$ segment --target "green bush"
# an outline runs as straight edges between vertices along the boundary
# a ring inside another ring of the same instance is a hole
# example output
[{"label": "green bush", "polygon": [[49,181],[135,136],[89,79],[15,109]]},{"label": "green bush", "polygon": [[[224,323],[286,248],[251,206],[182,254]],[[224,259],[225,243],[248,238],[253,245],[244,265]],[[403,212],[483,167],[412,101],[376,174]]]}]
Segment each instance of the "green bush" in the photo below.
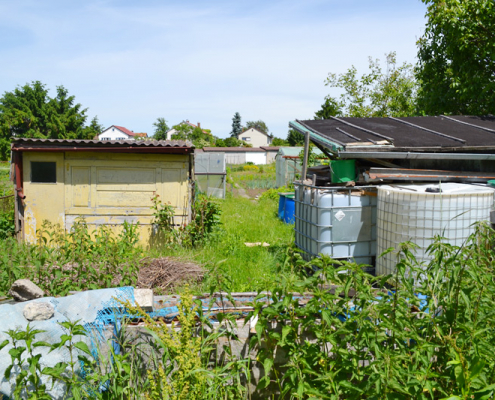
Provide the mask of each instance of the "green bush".
[{"label": "green bush", "polygon": [[293,192],[295,190],[294,189],[287,186],[283,186],[283,187],[269,189],[261,194],[259,200],[265,200],[267,199],[279,201],[279,193]]}]

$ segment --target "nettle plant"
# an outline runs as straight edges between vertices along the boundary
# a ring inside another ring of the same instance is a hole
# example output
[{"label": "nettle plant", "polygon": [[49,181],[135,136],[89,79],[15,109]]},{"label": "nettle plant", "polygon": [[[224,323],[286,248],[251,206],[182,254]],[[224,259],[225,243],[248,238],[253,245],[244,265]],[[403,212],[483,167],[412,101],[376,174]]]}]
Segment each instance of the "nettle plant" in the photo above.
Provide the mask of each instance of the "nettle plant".
[{"label": "nettle plant", "polygon": [[[294,273],[283,274],[267,289],[273,303],[268,306],[262,301],[255,303],[255,314],[259,318],[251,345],[259,349],[258,361],[264,365],[265,375],[259,383],[260,388],[272,387],[280,393],[280,398],[375,399],[490,399],[495,391],[495,323],[494,230],[481,223],[463,247],[452,246],[438,236],[428,250],[433,259],[426,265],[419,265],[414,256],[415,244],[403,243],[397,253],[397,266],[395,275],[376,277],[367,274],[356,264],[336,261],[324,256],[307,264],[296,254]],[[301,306],[299,299],[302,293],[311,293],[307,305]],[[318,268],[318,273],[306,273],[314,268]],[[394,291],[387,282],[395,282]]]},{"label": "nettle plant", "polygon": [[37,243],[33,245],[18,242],[12,238],[4,240],[0,249],[0,294],[7,293],[10,287],[15,280],[22,278],[30,279],[37,284],[49,295],[65,295],[72,290],[96,289],[115,286],[132,286],[136,281],[142,255],[142,250],[137,244],[138,240],[137,225],[125,223],[118,235],[105,226],[101,226],[91,231],[84,219],[80,218],[73,225],[70,231],[66,232],[59,226],[53,225],[45,221],[42,227],[37,233]]},{"label": "nettle plant", "polygon": [[158,229],[164,245],[184,245],[190,247],[194,247],[203,244],[204,242],[220,223],[221,210],[219,204],[210,197],[203,194],[198,194],[195,199],[192,205],[192,215],[191,222],[187,225],[176,225],[174,221],[175,209],[170,203],[164,203],[159,199],[159,195],[155,195],[152,199],[153,223]]}]

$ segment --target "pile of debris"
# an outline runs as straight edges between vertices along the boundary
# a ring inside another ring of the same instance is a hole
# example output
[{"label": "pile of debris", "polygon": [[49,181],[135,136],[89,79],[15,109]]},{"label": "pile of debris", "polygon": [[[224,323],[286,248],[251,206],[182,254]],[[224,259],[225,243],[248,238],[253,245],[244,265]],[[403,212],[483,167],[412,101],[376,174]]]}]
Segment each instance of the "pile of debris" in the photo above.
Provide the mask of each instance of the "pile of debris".
[{"label": "pile of debris", "polygon": [[142,260],[143,264],[139,272],[137,284],[138,288],[148,289],[152,288],[155,289],[168,290],[176,286],[186,283],[197,283],[201,282],[205,274],[204,269],[199,265],[189,262],[184,262],[179,259],[175,259],[170,257],[161,257],[163,258],[146,259]]}]

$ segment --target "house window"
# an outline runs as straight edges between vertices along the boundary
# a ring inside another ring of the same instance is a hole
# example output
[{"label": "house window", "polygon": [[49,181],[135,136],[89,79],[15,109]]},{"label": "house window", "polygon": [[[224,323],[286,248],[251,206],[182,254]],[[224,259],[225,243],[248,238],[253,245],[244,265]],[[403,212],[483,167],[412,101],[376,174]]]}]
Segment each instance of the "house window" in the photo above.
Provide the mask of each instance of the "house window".
[{"label": "house window", "polygon": [[242,137],[242,140],[245,141],[249,141],[252,139],[249,137]]},{"label": "house window", "polygon": [[56,176],[56,162],[36,162],[32,161],[31,164],[31,183],[57,183]]}]

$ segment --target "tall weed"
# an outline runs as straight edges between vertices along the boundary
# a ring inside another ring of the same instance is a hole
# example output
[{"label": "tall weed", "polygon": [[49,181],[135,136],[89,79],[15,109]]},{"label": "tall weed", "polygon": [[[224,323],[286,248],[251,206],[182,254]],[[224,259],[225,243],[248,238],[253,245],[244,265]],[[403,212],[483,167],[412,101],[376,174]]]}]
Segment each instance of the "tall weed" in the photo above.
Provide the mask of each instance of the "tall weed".
[{"label": "tall weed", "polygon": [[[264,365],[265,375],[260,383],[259,388],[277,387],[281,398],[378,399],[492,399],[495,388],[495,331],[492,326],[495,316],[493,301],[495,297],[493,231],[488,226],[480,225],[464,247],[451,246],[440,237],[428,248],[434,259],[427,265],[419,265],[414,256],[414,244],[403,243],[397,254],[396,274],[378,278],[367,274],[357,265],[345,262],[337,263],[325,256],[308,264],[297,257],[293,273],[284,274],[265,289],[270,291],[272,304],[267,307],[265,302],[256,303],[256,314],[259,318],[251,345],[259,349],[258,359]],[[301,306],[300,296],[304,293],[311,293],[307,305]],[[386,282],[395,281],[395,290],[389,289]],[[308,267],[319,269],[317,273],[307,274]]]},{"label": "tall weed", "polygon": [[37,238],[37,244],[33,245],[18,242],[12,238],[3,241],[0,250],[0,295],[6,294],[14,281],[23,278],[29,279],[36,283],[49,295],[65,295],[70,291],[102,288],[123,285],[133,285],[137,280],[137,273],[139,269],[139,261],[142,257],[142,251],[137,245],[138,238],[136,226],[125,223],[120,234],[116,236],[108,227],[102,226],[91,233],[84,219],[78,219],[67,233],[58,226],[54,226],[46,222],[38,233]]}]

